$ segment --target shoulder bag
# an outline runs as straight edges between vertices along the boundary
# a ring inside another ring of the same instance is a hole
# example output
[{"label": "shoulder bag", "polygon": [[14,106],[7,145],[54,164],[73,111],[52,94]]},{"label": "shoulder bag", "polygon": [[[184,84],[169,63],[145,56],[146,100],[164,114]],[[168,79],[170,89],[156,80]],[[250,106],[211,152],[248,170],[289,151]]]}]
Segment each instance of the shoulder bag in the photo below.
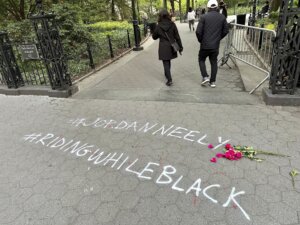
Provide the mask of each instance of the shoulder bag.
[{"label": "shoulder bag", "polygon": [[165,32],[164,32],[168,40],[169,41],[174,52],[178,52],[180,49],[180,48],[177,42],[176,41],[172,42],[171,41],[167,33]]}]

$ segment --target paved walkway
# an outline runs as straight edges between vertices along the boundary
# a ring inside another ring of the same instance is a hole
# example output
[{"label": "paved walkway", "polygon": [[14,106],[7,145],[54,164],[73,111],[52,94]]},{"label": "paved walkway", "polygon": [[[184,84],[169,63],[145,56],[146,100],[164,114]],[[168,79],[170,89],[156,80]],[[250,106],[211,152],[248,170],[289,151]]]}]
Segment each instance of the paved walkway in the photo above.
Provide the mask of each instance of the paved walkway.
[{"label": "paved walkway", "polygon": [[[225,104],[259,104],[260,100],[255,96],[251,96],[244,92],[244,88],[237,68],[230,69],[225,65],[219,69],[217,80],[217,89],[211,89],[210,87],[204,88],[200,85],[202,80],[198,63],[198,57],[199,45],[194,32],[190,32],[187,24],[178,24],[184,48],[183,55],[172,61],[172,73],[174,86],[166,88],[162,62],[158,60],[158,41],[149,40],[146,45],[144,51],[140,52],[133,52],[129,55],[105,69],[100,71],[80,84],[80,92],[73,97],[80,99],[86,99],[129,100],[173,101],[182,102],[222,103]],[[208,73],[210,70],[210,64],[207,65]],[[219,58],[223,57],[221,52]],[[234,66],[230,61],[229,65]]]},{"label": "paved walkway", "polygon": [[[292,169],[300,170],[300,107],[269,107],[262,104],[257,96],[250,96],[244,92],[237,71],[224,68],[220,71],[217,89],[200,88],[199,73],[195,56],[197,52],[194,42],[194,35],[185,30],[187,26],[179,25],[185,44],[185,56],[192,56],[190,61],[182,57],[173,62],[174,87],[165,87],[162,72],[162,65],[155,59],[156,44],[149,43],[145,51],[131,54],[82,83],[82,91],[71,99],[57,99],[45,97],[29,96],[12,97],[0,95],[0,225],[187,225],[191,224],[206,225],[300,225],[300,176],[295,177],[294,188],[289,174]],[[236,162],[218,158],[216,164],[209,161],[216,153],[221,152],[224,144],[229,142],[233,144],[251,145],[255,148],[289,155],[290,157],[261,156],[266,161],[260,162],[243,159]],[[140,62],[151,56],[152,66],[135,63]],[[208,148],[209,143],[213,145],[212,149]]]}]

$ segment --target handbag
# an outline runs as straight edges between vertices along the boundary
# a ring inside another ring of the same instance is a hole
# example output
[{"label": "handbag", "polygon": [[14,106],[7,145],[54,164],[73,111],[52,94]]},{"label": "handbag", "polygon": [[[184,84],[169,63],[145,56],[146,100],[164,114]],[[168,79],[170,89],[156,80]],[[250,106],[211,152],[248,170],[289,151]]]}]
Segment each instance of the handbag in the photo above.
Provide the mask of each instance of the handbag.
[{"label": "handbag", "polygon": [[176,52],[180,51],[180,47],[176,41],[172,42],[171,41],[169,37],[166,32],[164,32],[168,40],[169,41],[174,52]]}]

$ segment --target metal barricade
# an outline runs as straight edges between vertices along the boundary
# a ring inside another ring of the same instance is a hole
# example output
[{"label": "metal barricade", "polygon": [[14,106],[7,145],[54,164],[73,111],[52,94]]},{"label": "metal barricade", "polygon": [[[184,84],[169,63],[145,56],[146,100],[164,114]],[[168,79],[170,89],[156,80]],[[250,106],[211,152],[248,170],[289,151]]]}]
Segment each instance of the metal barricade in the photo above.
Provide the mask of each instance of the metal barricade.
[{"label": "metal barricade", "polygon": [[261,71],[266,73],[267,75],[254,89],[249,92],[251,94],[258,88],[267,80],[269,79],[272,64],[273,48],[273,41],[276,36],[276,32],[272,30],[250,26],[242,25],[233,23],[235,24],[230,24],[229,34],[228,34],[223,56],[221,65],[227,64],[228,59],[231,57],[235,59],[239,60]]}]

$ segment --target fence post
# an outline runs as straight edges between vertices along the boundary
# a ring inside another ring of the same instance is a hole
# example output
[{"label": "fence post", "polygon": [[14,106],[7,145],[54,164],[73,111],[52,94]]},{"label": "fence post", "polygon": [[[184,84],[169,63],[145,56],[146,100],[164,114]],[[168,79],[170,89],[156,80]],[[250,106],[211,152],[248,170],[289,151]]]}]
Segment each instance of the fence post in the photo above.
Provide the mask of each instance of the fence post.
[{"label": "fence post", "polygon": [[128,44],[128,48],[131,48],[131,44],[129,31],[127,28],[127,36]]},{"label": "fence post", "polygon": [[23,79],[14,54],[12,46],[7,33],[5,32],[0,32],[0,71],[2,74],[4,81],[6,84],[8,88],[13,88],[11,87],[17,88],[21,86],[24,86],[24,81]]},{"label": "fence post", "polygon": [[[260,32],[259,40],[259,44],[258,49],[260,50],[262,46],[263,35],[263,31]],[[264,24],[260,24],[262,25],[259,27],[264,28]]]},{"label": "fence post", "polygon": [[140,46],[141,40],[141,31],[139,26],[137,26],[138,36],[138,40]]},{"label": "fence post", "polygon": [[56,15],[52,14],[45,14],[42,10],[39,14],[33,15],[29,15],[28,17],[31,21],[34,27],[43,58],[44,63],[47,70],[48,75],[52,89],[67,90],[71,85],[72,87],[71,77],[68,71],[67,63],[67,59],[64,54],[62,44],[60,38],[59,31],[56,25],[55,18]]},{"label": "fence post", "polygon": [[93,60],[92,51],[91,53],[90,43],[87,43],[87,50],[89,58],[90,64],[89,64],[92,69],[95,69],[95,65]]},{"label": "fence post", "polygon": [[144,23],[144,28],[143,26],[144,29],[143,28],[144,35],[145,38],[147,35],[148,28],[147,21],[145,18],[143,22],[144,22],[143,25]]},{"label": "fence post", "polygon": [[114,58],[114,55],[112,45],[111,39],[110,35],[107,35],[109,47],[110,53],[111,58]]}]

